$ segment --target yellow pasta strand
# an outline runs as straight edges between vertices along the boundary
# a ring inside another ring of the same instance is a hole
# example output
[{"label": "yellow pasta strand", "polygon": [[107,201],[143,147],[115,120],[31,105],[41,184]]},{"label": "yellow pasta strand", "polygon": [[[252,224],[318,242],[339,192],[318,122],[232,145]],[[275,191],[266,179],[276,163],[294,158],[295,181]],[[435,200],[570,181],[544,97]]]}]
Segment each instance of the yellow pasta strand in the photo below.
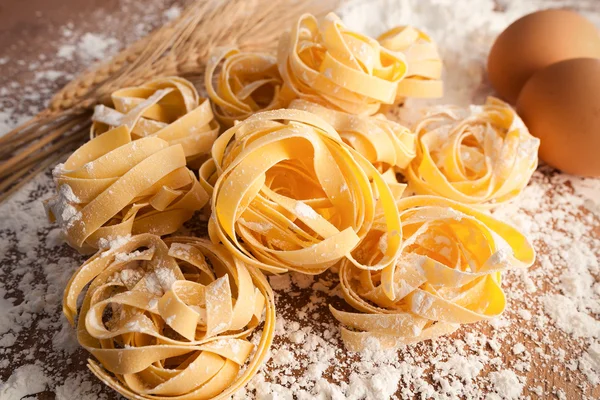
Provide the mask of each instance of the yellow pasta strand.
[{"label": "yellow pasta strand", "polygon": [[[490,97],[484,106],[431,108],[413,131],[379,113],[383,105],[398,104],[408,97],[432,98],[443,96],[442,63],[434,41],[424,33],[409,26],[399,26],[374,39],[347,29],[334,13],[320,21],[306,13],[280,41],[277,57],[264,53],[243,52],[233,47],[215,48],[207,64],[204,83],[210,100],[202,99],[190,81],[177,77],[158,78],[139,86],[116,90],[106,104],[95,106],[90,140],[53,173],[59,193],[47,202],[50,219],[56,219],[70,245],[81,251],[101,249],[73,274],[64,292],[63,311],[72,325],[77,324],[78,341],[92,356],[87,365],[99,379],[128,399],[183,400],[228,399],[254,376],[267,355],[275,332],[274,296],[262,271],[279,273],[291,270],[313,275],[339,265],[340,287],[352,312],[329,308],[341,325],[341,336],[349,350],[360,351],[375,339],[383,348],[415,343],[454,332],[461,325],[494,318],[502,313],[506,304],[500,273],[510,268],[528,268],[536,256],[528,240],[516,229],[477,209],[487,209],[515,198],[525,186],[536,167],[539,140],[531,136],[514,111],[502,101]],[[208,231],[211,241],[189,237],[160,238],[174,232],[211,198]],[[396,173],[403,173],[418,196],[402,197],[406,185],[397,182]],[[248,340],[252,332],[260,336],[257,346]],[[255,332],[265,314],[262,332]],[[229,129],[219,137],[220,124]],[[199,180],[190,169],[199,168]]]},{"label": "yellow pasta strand", "polygon": [[443,96],[443,83],[441,79],[442,73],[442,63],[436,46],[430,37],[423,32],[415,28],[408,26],[400,26],[387,31],[378,38],[379,43],[385,48],[395,52],[401,52],[405,56],[408,66],[408,70],[404,79],[399,82],[398,87],[396,102],[403,102],[405,97],[426,98],[438,98]]},{"label": "yellow pasta strand", "polygon": [[[489,214],[477,211],[459,203],[436,196],[411,196],[398,201],[398,209],[401,220],[403,241],[400,254],[392,271],[396,297],[389,298],[383,285],[383,273],[363,270],[347,262],[342,263],[339,273],[342,290],[347,303],[360,312],[346,312],[330,307],[334,316],[342,325],[342,337],[347,347],[355,351],[363,349],[371,338],[377,339],[384,348],[413,343],[451,333],[462,324],[491,319],[501,314],[505,307],[505,296],[501,288],[501,272],[509,268],[526,268],[533,264],[536,254],[527,239],[513,227],[493,218]],[[364,249],[375,258],[385,232],[373,231]]]},{"label": "yellow pasta strand", "polygon": [[407,170],[409,185],[417,194],[434,194],[477,207],[487,209],[509,201],[516,197],[527,184],[537,165],[537,152],[540,140],[531,135],[521,120],[509,105],[495,98],[488,98],[485,105],[466,108],[450,107],[435,107],[416,126],[415,131],[418,137],[417,156],[412,162]]},{"label": "yellow pasta strand", "polygon": [[[399,221],[394,195],[382,176],[364,157],[342,142],[336,131],[322,119],[308,112],[297,110],[277,110],[256,114],[226,131],[214,144],[212,164],[202,168],[205,181],[215,179],[205,175],[218,175],[212,195],[213,212],[209,224],[209,233],[213,242],[222,241],[229,250],[249,264],[271,272],[282,272],[289,269],[317,275],[346,257],[360,268],[378,270],[392,268],[401,242]],[[361,243],[376,220],[387,233],[386,249],[376,263],[366,263],[352,254],[360,252]]]},{"label": "yellow pasta strand", "polygon": [[103,133],[112,128],[124,125],[128,127],[134,140],[147,137],[157,137],[166,141],[171,145],[181,144],[190,167],[196,168],[205,160],[210,152],[211,147],[219,132],[219,126],[214,117],[209,101],[205,99],[201,99],[191,82],[179,77],[167,77],[153,80],[140,86],[120,89],[112,93],[110,106],[98,105],[94,111],[91,135],[93,137]]},{"label": "yellow pasta strand", "polygon": [[[356,150],[375,166],[382,173],[390,172],[393,176],[396,170],[400,171],[406,168],[416,155],[415,136],[409,129],[393,121],[389,120],[381,113],[374,116],[366,116],[354,115],[329,109],[319,105],[302,100],[294,100],[289,107],[293,109],[298,109],[310,112],[322,118],[332,126],[339,134],[343,141]],[[392,182],[396,181],[394,176]]]},{"label": "yellow pasta strand", "polygon": [[[212,54],[207,64],[205,76],[205,87],[212,102],[214,111],[217,118],[225,127],[231,127],[235,121],[242,121],[257,112],[286,107],[294,96],[290,89],[283,89],[283,82],[278,70],[276,57],[265,53],[242,52],[235,48],[216,48]],[[216,76],[217,68],[222,63],[221,69]]]},{"label": "yellow pasta strand", "polygon": [[[275,318],[273,294],[265,278],[259,271],[240,262],[222,247],[201,239],[184,237],[173,237],[163,242],[157,235],[143,234],[132,237],[124,243],[96,254],[77,270],[66,287],[63,302],[64,313],[72,325],[78,315],[77,334],[79,343],[96,359],[87,361],[91,371],[107,385],[129,399],[168,399],[187,400],[226,399],[243,386],[253,377],[267,354],[274,336]],[[259,343],[256,347],[247,338],[260,323],[264,310],[265,320]],[[81,309],[77,312],[77,298],[85,292]],[[247,367],[240,373],[242,365]]]},{"label": "yellow pasta strand", "polygon": [[302,16],[292,30],[281,38],[278,53],[279,71],[285,83],[299,98],[353,114],[375,114],[379,109],[381,104],[393,104],[397,94],[398,84],[406,75],[409,69],[403,53],[391,51],[380,45],[378,41],[347,29],[335,14],[331,13],[318,23],[314,16],[307,14]]},{"label": "yellow pasta strand", "polygon": [[125,124],[94,138],[75,151],[60,168],[54,170],[54,179],[59,193],[47,202],[50,219],[56,219],[70,245],[82,251],[99,248],[104,241],[131,234],[149,232],[159,235],[165,235],[175,231],[208,201],[208,196],[192,172],[186,166],[185,152],[180,144],[172,145],[155,135],[133,141]]}]

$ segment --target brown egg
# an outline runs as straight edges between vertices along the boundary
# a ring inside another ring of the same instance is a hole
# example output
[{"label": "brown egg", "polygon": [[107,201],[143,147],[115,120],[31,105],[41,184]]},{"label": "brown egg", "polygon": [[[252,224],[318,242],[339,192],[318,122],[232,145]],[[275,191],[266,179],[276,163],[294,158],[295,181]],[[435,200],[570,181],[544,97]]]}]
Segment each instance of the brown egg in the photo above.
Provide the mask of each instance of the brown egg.
[{"label": "brown egg", "polygon": [[541,140],[539,152],[540,158],[550,165],[568,173],[585,176],[600,176],[600,60],[589,58],[578,58],[564,61],[554,64],[535,73],[522,90],[517,103],[517,111],[532,134]]},{"label": "brown egg", "polygon": [[536,71],[554,63],[567,59],[587,57],[600,58],[600,36],[597,29],[592,23],[576,12],[555,9],[536,12],[525,16],[517,20],[498,36],[490,52],[488,60],[488,74],[492,85],[501,97],[514,104],[520,91],[527,81]]}]

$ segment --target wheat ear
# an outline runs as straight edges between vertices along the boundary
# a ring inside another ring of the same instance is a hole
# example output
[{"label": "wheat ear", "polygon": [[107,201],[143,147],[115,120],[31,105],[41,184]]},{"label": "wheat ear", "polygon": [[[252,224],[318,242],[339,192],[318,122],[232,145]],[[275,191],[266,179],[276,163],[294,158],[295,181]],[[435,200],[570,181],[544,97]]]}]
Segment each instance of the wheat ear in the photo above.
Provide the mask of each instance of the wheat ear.
[{"label": "wheat ear", "polygon": [[29,121],[0,138],[0,201],[4,200],[19,187],[50,165],[48,161],[64,155],[73,147],[82,143],[86,135],[83,127],[89,120],[89,110],[99,103],[106,102],[112,92],[118,88],[137,85],[159,76],[178,75],[190,78],[195,82],[201,82],[209,53],[217,46],[234,45],[244,50],[270,51],[274,49],[279,38],[302,13],[310,12],[316,15],[321,15],[335,8],[339,0],[301,0],[292,2],[288,0],[196,0],[176,19],[130,46],[108,61],[84,73],[68,84],[53,97],[48,108]]}]

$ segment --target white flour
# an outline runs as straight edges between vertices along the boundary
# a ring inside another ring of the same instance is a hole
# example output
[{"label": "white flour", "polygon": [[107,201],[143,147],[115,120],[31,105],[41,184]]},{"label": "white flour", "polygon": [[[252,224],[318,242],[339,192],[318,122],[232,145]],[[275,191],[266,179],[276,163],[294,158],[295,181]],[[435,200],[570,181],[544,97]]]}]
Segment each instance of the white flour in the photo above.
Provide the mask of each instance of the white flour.
[{"label": "white flour", "polygon": [[[75,55],[87,63],[104,59],[109,55],[114,54],[120,47],[119,41],[115,38],[102,33],[88,33],[83,34],[75,43],[65,43],[58,49],[57,56],[71,61]],[[72,37],[72,35],[66,35],[66,37]]]},{"label": "white flour", "polygon": [[11,376],[0,388],[0,398],[4,400],[21,400],[23,397],[31,395],[44,391],[47,387],[49,380],[46,376],[42,367],[36,364],[32,364],[28,365],[25,365],[16,369]]},{"label": "white flour", "polygon": [[[503,282],[508,298],[508,310],[499,320],[463,327],[453,336],[392,351],[378,350],[376,342],[361,354],[348,354],[340,342],[338,326],[329,313],[328,304],[342,304],[334,273],[315,277],[293,274],[269,278],[277,297],[278,316],[275,342],[270,358],[257,375],[235,398],[282,399],[309,399],[462,398],[509,399],[525,397],[600,398],[600,269],[598,261],[600,254],[600,180],[572,178],[541,167],[517,202],[495,211],[496,216],[519,227],[532,239],[538,252],[538,262],[530,270],[510,272]],[[0,207],[0,372],[0,399],[19,398],[48,389],[59,399],[115,399],[115,395],[98,382],[85,367],[86,352],[78,348],[73,331],[60,315],[62,291],[72,272],[84,259],[60,243],[59,231],[47,222],[40,199],[48,198],[53,190],[49,174],[39,176]],[[340,12],[349,27],[375,35],[392,26],[409,23],[428,32],[438,44],[445,63],[446,98],[435,103],[481,103],[490,92],[485,75],[485,59],[495,36],[516,18],[545,4],[577,6],[600,27],[600,8],[594,1],[442,0],[381,0],[348,2]],[[110,31],[96,26],[88,33],[71,24],[63,28],[63,39],[45,61],[29,67],[37,78],[27,87],[7,83],[0,90],[0,133],[30,117],[75,70],[62,73],[64,63],[87,63],[106,57],[117,48]],[[136,35],[146,33],[149,22],[174,18],[180,11],[180,7],[166,7],[154,0],[146,12],[132,25]],[[406,120],[413,118],[418,107],[432,101],[410,100],[398,114]],[[36,108],[23,108],[13,98],[16,92],[38,102]],[[116,21],[114,16],[97,17],[105,27]],[[138,2],[124,2],[131,8]],[[0,58],[0,65],[12,62]]]}]

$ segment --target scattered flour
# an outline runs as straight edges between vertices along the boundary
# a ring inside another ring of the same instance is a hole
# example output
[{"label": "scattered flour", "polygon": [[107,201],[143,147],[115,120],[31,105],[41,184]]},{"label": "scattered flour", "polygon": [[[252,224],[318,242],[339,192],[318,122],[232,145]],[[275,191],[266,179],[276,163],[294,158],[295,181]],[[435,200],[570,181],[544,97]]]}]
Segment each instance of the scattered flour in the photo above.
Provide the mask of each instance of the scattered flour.
[{"label": "scattered flour", "polygon": [[490,373],[490,380],[493,386],[493,390],[497,393],[503,398],[510,399],[517,399],[521,396],[524,385],[521,382],[518,377],[513,371],[509,370],[502,370],[502,371]]},{"label": "scattered flour", "polygon": [[110,36],[105,33],[97,33],[87,32],[80,36],[73,36],[71,30],[64,30],[63,37],[68,40],[60,46],[56,52],[56,56],[60,59],[69,61],[78,60],[84,63],[90,63],[105,59],[115,53],[122,46],[115,37]]},{"label": "scattered flour", "polygon": [[291,288],[291,279],[289,274],[284,274],[280,275],[273,275],[269,277],[269,282],[271,286],[274,290],[290,290]]},{"label": "scattered flour", "polygon": [[317,217],[317,214],[312,208],[301,201],[298,201],[295,206],[294,211],[298,216],[299,217],[304,218],[313,219]]},{"label": "scattered flour", "polygon": [[52,345],[55,351],[59,352],[63,352],[66,354],[71,354],[75,352],[79,347],[79,343],[78,343],[75,329],[69,324],[67,320],[63,316],[61,326],[59,331],[55,333],[52,339]]},{"label": "scattered flour", "polygon": [[45,390],[50,380],[45,374],[43,369],[41,366],[34,364],[29,364],[17,368],[6,382],[0,384],[0,398],[3,400],[20,400],[27,396],[33,395]]},{"label": "scattered flour", "polygon": [[59,385],[55,388],[56,400],[69,400],[73,399],[82,400],[101,400],[106,399],[106,395],[100,393],[102,388],[100,383],[90,381],[87,373],[80,372],[69,376],[65,380],[63,384]]},{"label": "scattered flour", "polygon": [[182,11],[180,7],[176,6],[173,6],[165,10],[163,14],[167,20],[172,20],[178,18],[181,14]]},{"label": "scattered flour", "polygon": [[592,316],[584,312],[579,311],[575,303],[568,297],[558,294],[551,294],[543,297],[542,301],[548,314],[555,322],[558,327],[564,331],[577,337],[600,338],[600,321],[596,319]]},{"label": "scattered flour", "polygon": [[113,37],[111,37],[101,34],[89,33],[85,33],[81,38],[77,46],[77,50],[81,57],[86,61],[96,61],[102,59],[115,52],[120,46],[118,40]]},{"label": "scattered flour", "polygon": [[591,385],[596,385],[600,384],[600,342],[595,342],[589,346],[588,350],[583,354],[579,360],[579,368],[586,376]]},{"label": "scattered flour", "polygon": [[[3,217],[0,223],[0,399],[7,400],[38,397],[36,393],[47,391],[53,392],[58,400],[76,400],[108,399],[109,391],[84,367],[87,356],[77,343],[75,330],[62,317],[62,296],[66,282],[85,258],[63,245],[63,239],[59,229],[48,222],[42,201],[49,198],[54,190],[49,174],[41,174],[0,206]],[[0,57],[3,73],[0,79],[0,136],[26,121],[43,109],[52,95],[77,74],[95,62],[104,61],[124,45],[132,42],[169,18],[176,17],[176,6],[164,16],[165,0],[151,0],[145,1],[123,0],[118,3],[121,11],[130,17],[126,20],[120,15],[108,14],[105,8],[100,8],[87,18],[54,29],[60,36],[58,40],[48,40],[42,52],[24,61],[18,51],[10,57]],[[70,192],[63,195],[71,202],[77,202]],[[72,210],[66,210],[64,217],[70,219]],[[2,49],[2,54],[10,49]]]}]

